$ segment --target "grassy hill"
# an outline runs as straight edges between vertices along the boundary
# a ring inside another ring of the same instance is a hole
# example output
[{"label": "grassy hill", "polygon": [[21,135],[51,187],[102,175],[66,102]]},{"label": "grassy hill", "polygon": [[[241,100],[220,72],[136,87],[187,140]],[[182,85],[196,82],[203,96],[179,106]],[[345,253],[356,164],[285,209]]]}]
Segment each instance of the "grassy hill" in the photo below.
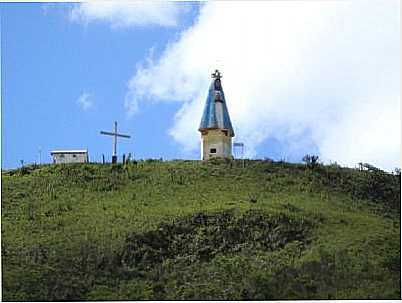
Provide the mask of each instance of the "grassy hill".
[{"label": "grassy hill", "polygon": [[364,171],[339,167],[335,165],[310,167],[300,164],[266,161],[246,161],[244,169],[239,161],[216,161],[205,163],[198,161],[152,161],[148,160],[122,165],[83,164],[34,166],[2,172],[2,300],[113,300],[166,299],[400,299],[400,175],[388,174],[371,167]]}]

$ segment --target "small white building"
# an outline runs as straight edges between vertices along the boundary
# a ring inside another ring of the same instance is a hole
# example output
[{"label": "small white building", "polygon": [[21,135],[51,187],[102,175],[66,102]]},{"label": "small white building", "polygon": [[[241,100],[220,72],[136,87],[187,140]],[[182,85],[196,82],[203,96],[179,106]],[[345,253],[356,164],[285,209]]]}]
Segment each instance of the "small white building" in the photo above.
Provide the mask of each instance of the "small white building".
[{"label": "small white building", "polygon": [[89,162],[88,150],[55,150],[50,152],[53,159],[53,163],[55,164],[66,163],[84,163]]}]

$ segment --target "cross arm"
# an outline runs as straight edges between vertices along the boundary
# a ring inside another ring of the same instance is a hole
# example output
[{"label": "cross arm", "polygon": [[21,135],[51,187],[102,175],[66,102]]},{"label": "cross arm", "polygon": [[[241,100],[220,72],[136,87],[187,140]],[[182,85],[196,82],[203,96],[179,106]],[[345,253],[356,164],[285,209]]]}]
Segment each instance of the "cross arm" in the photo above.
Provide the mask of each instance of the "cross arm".
[{"label": "cross arm", "polygon": [[120,134],[115,134],[119,137],[128,138],[132,138],[128,135]]},{"label": "cross arm", "polygon": [[100,133],[104,135],[116,136],[119,137],[130,138],[130,136],[128,135],[121,134],[109,132],[101,131]]}]

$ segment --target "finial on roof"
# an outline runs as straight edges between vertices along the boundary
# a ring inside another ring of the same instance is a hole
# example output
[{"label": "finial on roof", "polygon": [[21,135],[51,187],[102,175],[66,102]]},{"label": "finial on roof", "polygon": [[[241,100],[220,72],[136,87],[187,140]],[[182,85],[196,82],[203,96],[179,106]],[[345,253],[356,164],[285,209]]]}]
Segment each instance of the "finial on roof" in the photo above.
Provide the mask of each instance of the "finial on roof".
[{"label": "finial on roof", "polygon": [[215,90],[221,90],[221,84],[220,79],[222,76],[220,72],[216,69],[214,73],[212,74],[211,75],[211,76],[214,80],[214,86]]},{"label": "finial on roof", "polygon": [[214,73],[211,74],[211,77],[218,80],[222,77],[221,73],[216,69]]}]

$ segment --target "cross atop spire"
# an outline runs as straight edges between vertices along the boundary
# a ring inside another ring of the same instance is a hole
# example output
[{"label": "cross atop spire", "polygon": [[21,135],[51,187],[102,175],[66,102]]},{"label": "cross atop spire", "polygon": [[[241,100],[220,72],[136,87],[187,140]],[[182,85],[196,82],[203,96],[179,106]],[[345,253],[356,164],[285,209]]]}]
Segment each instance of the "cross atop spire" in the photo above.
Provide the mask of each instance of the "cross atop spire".
[{"label": "cross atop spire", "polygon": [[218,80],[222,77],[221,73],[216,69],[214,73],[211,74],[211,77]]}]

